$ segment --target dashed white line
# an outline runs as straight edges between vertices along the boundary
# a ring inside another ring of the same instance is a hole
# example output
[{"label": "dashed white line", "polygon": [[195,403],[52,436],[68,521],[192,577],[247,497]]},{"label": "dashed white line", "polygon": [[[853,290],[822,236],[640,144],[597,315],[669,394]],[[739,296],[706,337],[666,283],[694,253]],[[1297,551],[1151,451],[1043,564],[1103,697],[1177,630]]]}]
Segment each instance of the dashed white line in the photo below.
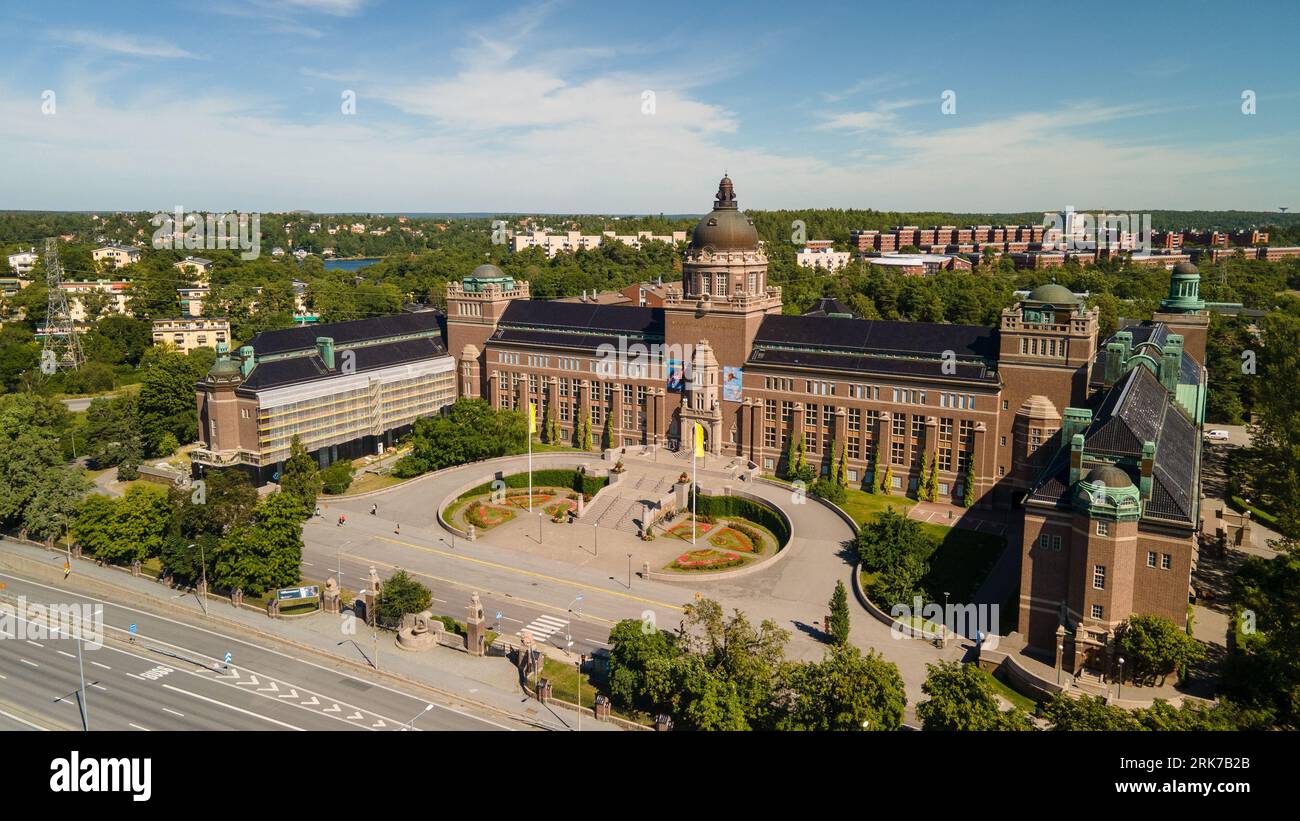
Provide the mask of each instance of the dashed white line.
[{"label": "dashed white line", "polygon": [[164,711],[183,718],[184,714],[170,708],[162,707],[161,709]]},{"label": "dashed white line", "polygon": [[141,731],[150,732],[148,729],[137,724],[132,723],[128,723],[128,727],[129,726],[136,729]]},{"label": "dashed white line", "polygon": [[110,670],[113,669],[109,666],[95,661],[91,661],[90,663],[95,666],[99,667],[106,670]]},{"label": "dashed white line", "polygon": [[266,716],[230,704],[179,688],[169,684],[162,684],[163,687],[195,698],[233,710],[237,712],[258,718],[288,729],[302,731],[303,728]]},{"label": "dashed white line", "polygon": [[39,665],[24,658],[20,658],[21,662],[30,666],[38,669]]},{"label": "dashed white line", "polygon": [[59,654],[69,658],[76,658],[76,656],[71,653],[61,650],[57,650]]}]

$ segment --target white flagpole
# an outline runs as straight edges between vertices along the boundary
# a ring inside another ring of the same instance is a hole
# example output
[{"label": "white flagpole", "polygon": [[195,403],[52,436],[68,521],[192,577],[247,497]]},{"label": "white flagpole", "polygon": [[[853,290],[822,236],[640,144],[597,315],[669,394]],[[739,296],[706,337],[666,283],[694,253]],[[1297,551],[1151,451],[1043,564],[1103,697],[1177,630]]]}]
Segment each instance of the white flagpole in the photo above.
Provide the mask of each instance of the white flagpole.
[{"label": "white flagpole", "polygon": [[697,479],[698,429],[693,428],[691,445],[692,451],[692,485],[691,489],[692,509],[692,522],[693,526],[692,545],[696,544],[698,526],[697,519],[697,504],[696,497],[698,493]]},{"label": "white flagpole", "polygon": [[532,499],[533,495],[532,474],[532,460],[531,443],[532,433],[530,429],[528,437],[528,466],[529,484],[528,511],[532,513]]}]

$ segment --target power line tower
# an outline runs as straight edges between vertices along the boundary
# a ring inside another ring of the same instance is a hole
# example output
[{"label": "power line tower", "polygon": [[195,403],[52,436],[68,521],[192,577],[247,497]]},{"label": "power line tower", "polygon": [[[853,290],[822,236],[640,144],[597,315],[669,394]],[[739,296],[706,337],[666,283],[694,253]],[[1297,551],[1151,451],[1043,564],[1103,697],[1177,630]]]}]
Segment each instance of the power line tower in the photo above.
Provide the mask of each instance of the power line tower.
[{"label": "power line tower", "polygon": [[60,369],[77,369],[85,362],[77,332],[71,317],[66,294],[63,288],[63,270],[58,256],[57,238],[46,238],[44,251],[48,294],[47,313],[41,360],[41,371],[49,376]]}]

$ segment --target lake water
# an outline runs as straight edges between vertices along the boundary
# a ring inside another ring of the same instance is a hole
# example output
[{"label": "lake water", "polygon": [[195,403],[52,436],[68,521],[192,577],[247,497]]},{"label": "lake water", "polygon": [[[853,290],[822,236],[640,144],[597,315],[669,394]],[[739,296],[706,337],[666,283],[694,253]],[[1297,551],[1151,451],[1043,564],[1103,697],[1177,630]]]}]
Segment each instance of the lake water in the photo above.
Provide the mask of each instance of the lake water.
[{"label": "lake water", "polygon": [[324,268],[331,270],[335,270],[354,271],[368,266],[380,261],[380,258],[365,258],[361,259],[327,259],[323,261]]}]

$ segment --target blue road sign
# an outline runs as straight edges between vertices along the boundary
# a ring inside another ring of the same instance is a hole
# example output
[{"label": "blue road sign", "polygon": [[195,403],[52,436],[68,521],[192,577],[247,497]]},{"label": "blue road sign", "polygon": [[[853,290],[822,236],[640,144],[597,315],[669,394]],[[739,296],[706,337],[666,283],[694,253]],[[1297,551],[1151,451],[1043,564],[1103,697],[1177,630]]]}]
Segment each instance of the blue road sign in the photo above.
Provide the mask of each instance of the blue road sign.
[{"label": "blue road sign", "polygon": [[129,631],[132,635],[137,633],[137,624],[132,622],[129,626]]},{"label": "blue road sign", "polygon": [[227,665],[231,663],[233,658],[231,653],[227,652],[225,655],[224,660]]}]

